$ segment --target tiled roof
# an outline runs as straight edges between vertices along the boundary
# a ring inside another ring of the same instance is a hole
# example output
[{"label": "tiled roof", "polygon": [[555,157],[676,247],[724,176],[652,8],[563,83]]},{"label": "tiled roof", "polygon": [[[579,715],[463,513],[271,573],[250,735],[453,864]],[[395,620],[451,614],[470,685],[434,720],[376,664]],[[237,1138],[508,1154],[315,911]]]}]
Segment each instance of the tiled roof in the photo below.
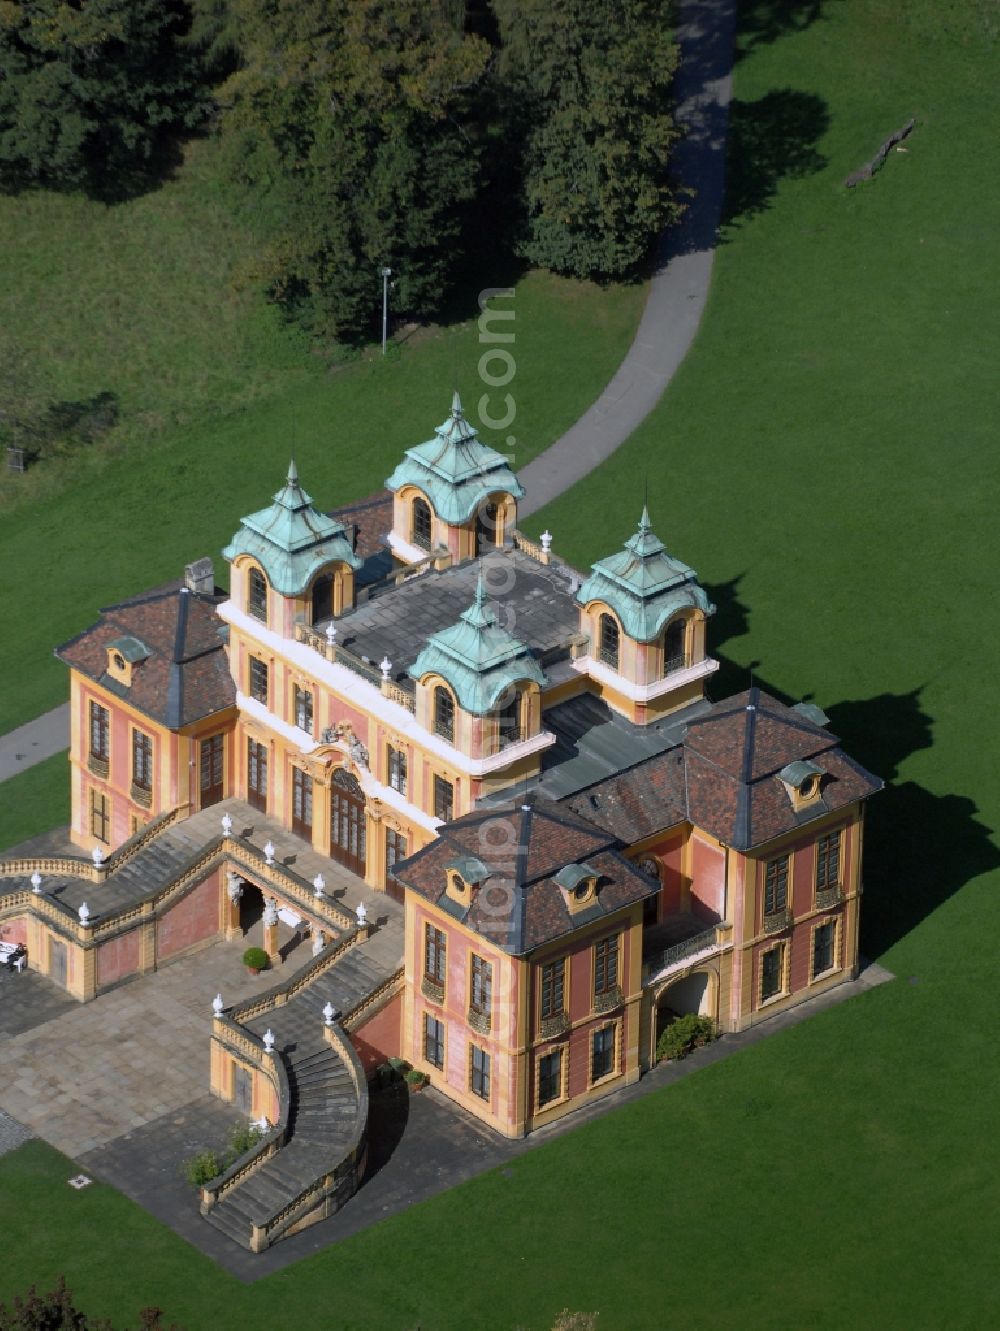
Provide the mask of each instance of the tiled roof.
[{"label": "tiled roof", "polygon": [[[594,822],[629,844],[686,820],[735,849],[747,851],[880,790],[884,784],[845,754],[833,734],[756,688],[714,705],[704,715],[691,720],[677,746],[563,799],[561,806]],[[810,763],[823,771],[821,797],[796,811],[780,774],[792,762]]]},{"label": "tiled roof", "polygon": [[[171,729],[177,729],[235,704],[235,692],[215,607],[222,598],[191,593],[179,582],[101,610],[100,622],[54,650],[57,657],[127,701],[139,711]],[[107,675],[107,648],[124,634],[139,639],[151,654],[133,666],[131,687]]]},{"label": "tiled roof", "polygon": [[[533,805],[510,805],[497,809],[479,810],[440,828],[437,840],[397,866],[393,874],[409,889],[444,908],[490,942],[517,956],[647,897],[658,889],[616,850],[617,838],[555,804],[542,801]],[[564,893],[553,877],[568,865],[585,862],[599,874],[595,905],[571,915]],[[491,870],[490,876],[472,892],[471,904],[464,908],[445,895],[446,869],[464,855],[473,855]]]}]

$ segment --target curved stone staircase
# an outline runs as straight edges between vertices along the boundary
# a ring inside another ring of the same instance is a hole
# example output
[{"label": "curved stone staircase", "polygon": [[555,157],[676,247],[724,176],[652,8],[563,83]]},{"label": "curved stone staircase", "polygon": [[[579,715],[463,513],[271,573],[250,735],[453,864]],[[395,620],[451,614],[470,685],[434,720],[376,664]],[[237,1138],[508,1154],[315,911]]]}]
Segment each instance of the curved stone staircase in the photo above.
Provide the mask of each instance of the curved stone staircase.
[{"label": "curved stone staircase", "polygon": [[348,1037],[337,1024],[327,1028],[322,1010],[330,1002],[338,1016],[351,1013],[387,982],[387,967],[361,943],[347,949],[284,1002],[240,1021],[241,1028],[258,1042],[270,1028],[287,1082],[287,1106],[283,1106],[284,1127],[260,1162],[234,1165],[233,1177],[215,1203],[201,1209],[205,1218],[229,1237],[252,1251],[259,1251],[288,1234],[336,1211],[357,1190],[367,1158],[367,1088],[364,1071]]}]

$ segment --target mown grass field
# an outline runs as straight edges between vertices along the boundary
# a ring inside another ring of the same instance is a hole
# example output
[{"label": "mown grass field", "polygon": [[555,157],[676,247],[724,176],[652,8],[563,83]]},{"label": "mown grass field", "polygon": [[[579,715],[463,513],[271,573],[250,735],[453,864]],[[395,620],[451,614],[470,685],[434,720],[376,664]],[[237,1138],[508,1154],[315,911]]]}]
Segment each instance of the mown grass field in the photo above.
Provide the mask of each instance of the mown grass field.
[{"label": "mown grass field", "polygon": [[[581,564],[608,552],[635,528],[645,474],[658,533],[716,589],[726,684],[739,688],[748,675],[790,697],[815,696],[852,752],[892,783],[870,808],[863,943],[898,979],[516,1160],[508,1176],[491,1173],[249,1288],[236,1284],[108,1188],[66,1196],[67,1162],[36,1143],[0,1161],[0,1229],[7,1239],[0,1297],[64,1271],[84,1307],[125,1321],[153,1301],[188,1328],[548,1328],[559,1308],[599,1310],[601,1331],[672,1328],[902,1331],[991,1327],[1000,1323],[1000,1292],[993,1274],[1000,1229],[1000,1076],[995,1048],[999,1009],[993,941],[1000,923],[1000,775],[994,754],[997,559],[997,289],[1000,180],[990,168],[997,111],[995,7],[978,0],[948,5],[832,0],[798,30],[781,22],[806,7],[766,6],[778,26],[747,48],[737,70],[738,197],[750,210],[729,223],[700,339],[656,413],[611,462],[529,525],[554,531],[557,550]],[[905,154],[893,154],[875,182],[846,194],[839,182],[913,113],[920,121]],[[777,168],[798,160],[804,173],[791,179]]]}]

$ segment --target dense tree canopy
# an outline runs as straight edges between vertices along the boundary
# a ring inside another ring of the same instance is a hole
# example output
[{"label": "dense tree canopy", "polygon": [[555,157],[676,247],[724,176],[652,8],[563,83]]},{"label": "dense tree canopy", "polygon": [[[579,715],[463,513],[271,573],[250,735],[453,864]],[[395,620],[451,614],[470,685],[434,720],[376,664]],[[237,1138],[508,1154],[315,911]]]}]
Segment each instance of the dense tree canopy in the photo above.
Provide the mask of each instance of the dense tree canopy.
[{"label": "dense tree canopy", "polygon": [[321,337],[362,338],[377,326],[383,265],[394,271],[393,309],[424,318],[438,312],[464,270],[484,270],[483,251],[518,253],[533,264],[581,276],[620,277],[637,270],[654,237],[679,211],[668,186],[667,165],[675,135],[668,95],[677,53],[659,0],[0,0],[0,187],[82,188],[106,196],[127,193],[161,157],[165,138],[203,118],[210,84],[218,114],[212,118],[238,207],[251,216],[256,243],[243,272]]},{"label": "dense tree canopy", "polygon": [[232,104],[224,122],[238,174],[254,194],[268,239],[260,270],[277,298],[302,311],[315,330],[340,335],[361,332],[377,308],[381,265],[397,274],[397,300],[404,310],[434,309],[448,285],[467,220],[467,205],[476,197],[481,149],[474,104],[490,58],[490,46],[480,37],[466,34],[447,0],[275,0],[264,10],[257,0],[232,0],[242,66],[225,91]]},{"label": "dense tree canopy", "polygon": [[200,113],[197,58],[181,45],[191,17],[184,0],[0,0],[0,184],[12,189],[31,184],[110,191],[127,190],[129,181],[149,167],[166,128],[193,124]]},{"label": "dense tree canopy", "polygon": [[514,91],[524,138],[524,204],[528,229],[521,250],[531,262],[578,276],[623,276],[635,267],[663,226],[679,213],[667,180],[668,155],[677,135],[670,113],[669,90],[678,54],[661,5],[654,0],[492,0],[499,20],[503,54],[499,73]]}]

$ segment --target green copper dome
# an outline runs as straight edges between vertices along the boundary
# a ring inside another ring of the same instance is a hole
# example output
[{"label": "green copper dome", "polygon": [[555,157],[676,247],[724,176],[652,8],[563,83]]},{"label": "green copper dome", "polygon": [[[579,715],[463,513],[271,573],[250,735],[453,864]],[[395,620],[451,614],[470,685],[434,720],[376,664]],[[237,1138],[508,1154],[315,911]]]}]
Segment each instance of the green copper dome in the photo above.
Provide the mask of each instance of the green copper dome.
[{"label": "green copper dome", "polygon": [[284,488],[276,494],[270,506],[242,519],[240,528],[222,554],[230,562],[242,555],[249,555],[258,561],[272,587],[283,596],[302,596],[320,568],[333,563],[344,563],[357,570],[363,562],[353,551],[342,524],[320,513],[312,507],[312,499],[299,485],[295,464],[291,462]]},{"label": "green copper dome", "polygon": [[476,430],[465,419],[457,391],[454,395],[450,416],[436,431],[433,439],[408,449],[404,458],[386,482],[386,488],[394,493],[410,483],[426,494],[439,518],[450,524],[465,523],[471,518],[478,505],[490,495],[501,491],[520,499],[524,492],[503,455],[479,441]]},{"label": "green copper dome", "polygon": [[484,715],[494,707],[507,688],[521,681],[531,680],[544,687],[546,676],[531,654],[529,648],[500,626],[486,603],[486,593],[480,576],[473,605],[461,615],[458,623],[431,636],[409,670],[409,675],[418,681],[429,674],[438,674],[452,686],[463,709],[476,715]]},{"label": "green copper dome", "polygon": [[644,507],[638,530],[622,551],[592,565],[592,572],[577,592],[576,600],[582,607],[594,601],[604,602],[617,613],[628,636],[640,642],[649,642],[656,638],[670,618],[680,610],[695,608],[710,616],[715,609],[691,568],[670,556],[662,543],[652,531],[647,509]]}]

